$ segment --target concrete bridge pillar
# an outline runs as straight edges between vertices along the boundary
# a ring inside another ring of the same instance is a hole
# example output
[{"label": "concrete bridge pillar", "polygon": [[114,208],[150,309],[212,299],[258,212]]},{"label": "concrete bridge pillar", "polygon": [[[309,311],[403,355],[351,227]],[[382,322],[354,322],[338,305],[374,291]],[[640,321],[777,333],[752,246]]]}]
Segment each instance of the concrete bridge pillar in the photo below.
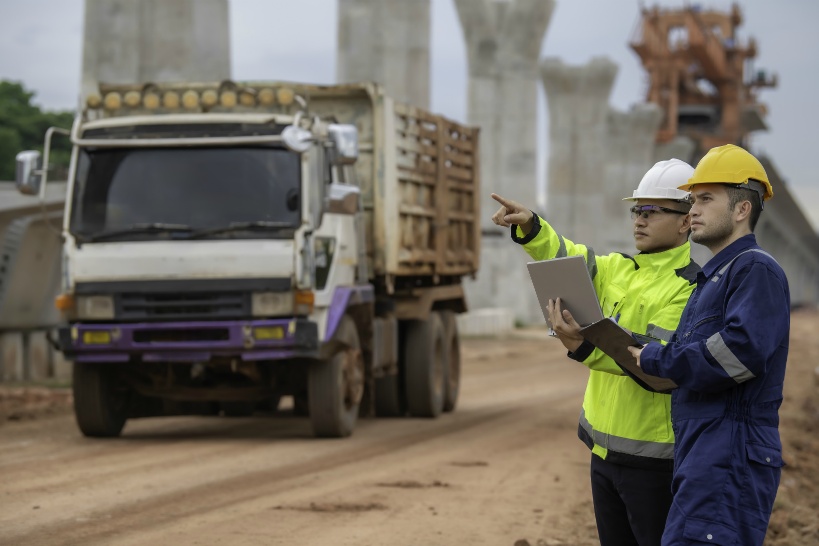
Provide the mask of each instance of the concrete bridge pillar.
[{"label": "concrete bridge pillar", "polygon": [[97,82],[116,83],[190,81],[218,81],[230,78],[230,51],[227,0],[86,0],[82,79],[83,96],[95,91]]},{"label": "concrete bridge pillar", "polygon": [[696,162],[692,162],[696,146],[695,142],[691,138],[683,136],[678,136],[668,142],[656,144],[654,150],[654,162],[675,158],[679,159],[688,163],[695,167]]},{"label": "concrete bridge pillar", "polygon": [[609,195],[604,186],[607,175],[609,132],[609,97],[617,71],[617,65],[607,58],[594,58],[584,66],[570,66],[555,58],[546,58],[541,63],[541,75],[549,110],[549,151],[546,218],[558,232],[572,240],[591,246],[599,253],[603,252],[607,234],[611,229],[607,218],[601,215],[601,211],[606,210],[606,200],[617,199]]},{"label": "concrete bridge pillar", "polygon": [[628,113],[610,109],[607,121],[607,158],[601,191],[604,200],[599,218],[601,225],[610,229],[597,229],[600,253],[621,252],[632,254],[636,252],[629,209],[633,203],[621,199],[631,196],[645,173],[653,164],[655,134],[662,117],[660,107],[652,103],[636,104]]},{"label": "concrete bridge pillar", "polygon": [[383,85],[390,96],[396,99],[425,109],[429,108],[430,98],[430,0],[339,0],[338,13],[337,82],[342,83],[373,81]]},{"label": "concrete bridge pillar", "polygon": [[537,156],[537,67],[542,41],[555,6],[554,0],[454,0],[467,46],[469,78],[468,89],[468,122],[481,128],[481,223],[483,234],[481,265],[477,281],[467,284],[468,299],[473,308],[506,306],[513,310],[516,320],[527,323],[543,320],[525,265],[528,257],[509,238],[509,230],[500,230],[489,220],[499,205],[488,196],[492,192],[514,199],[533,208],[537,207],[536,161]]}]

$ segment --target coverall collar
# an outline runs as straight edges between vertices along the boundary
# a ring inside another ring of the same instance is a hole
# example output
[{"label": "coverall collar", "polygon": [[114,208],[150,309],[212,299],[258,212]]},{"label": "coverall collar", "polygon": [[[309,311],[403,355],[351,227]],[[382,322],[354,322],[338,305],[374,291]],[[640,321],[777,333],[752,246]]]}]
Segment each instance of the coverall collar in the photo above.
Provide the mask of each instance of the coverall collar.
[{"label": "coverall collar", "polygon": [[741,252],[750,248],[757,246],[756,239],[754,234],[748,234],[738,239],[730,244],[710,259],[702,268],[702,273],[706,278],[710,278],[713,274],[732,258]]}]

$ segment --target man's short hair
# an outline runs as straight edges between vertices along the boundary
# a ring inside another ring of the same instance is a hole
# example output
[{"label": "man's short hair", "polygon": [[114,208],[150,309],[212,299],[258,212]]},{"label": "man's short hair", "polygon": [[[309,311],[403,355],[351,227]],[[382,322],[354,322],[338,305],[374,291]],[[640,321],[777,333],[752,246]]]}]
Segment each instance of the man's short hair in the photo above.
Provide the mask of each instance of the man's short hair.
[{"label": "man's short hair", "polygon": [[759,194],[755,190],[749,189],[745,189],[744,187],[727,185],[726,189],[728,196],[728,210],[733,211],[736,205],[745,200],[749,201],[752,207],[749,219],[749,225],[751,232],[753,232],[760,216],[762,209],[762,205]]}]

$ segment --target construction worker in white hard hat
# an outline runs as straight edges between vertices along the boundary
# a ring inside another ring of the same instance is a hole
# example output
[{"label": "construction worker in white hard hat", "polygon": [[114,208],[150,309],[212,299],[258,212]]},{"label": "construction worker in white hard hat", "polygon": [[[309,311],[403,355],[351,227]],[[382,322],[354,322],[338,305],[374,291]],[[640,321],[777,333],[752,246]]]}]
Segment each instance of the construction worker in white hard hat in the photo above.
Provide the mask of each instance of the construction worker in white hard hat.
[{"label": "construction worker in white hard hat", "polygon": [[[671,502],[674,438],[670,417],[671,395],[647,391],[617,366],[613,360],[582,337],[579,325],[557,300],[549,303],[550,321],[557,336],[567,349],[569,357],[586,365],[590,369],[577,435],[592,451],[590,472],[594,509],[600,541],[603,546],[624,545],[659,546]],[[631,196],[623,200],[632,201],[633,235],[638,253],[633,256],[619,253],[596,256],[592,248],[573,242],[558,234],[548,222],[523,205],[492,193],[501,206],[491,219],[496,225],[511,228],[511,237],[536,261],[575,255],[583,255],[605,317],[612,317],[642,340],[656,340],[665,344],[675,330],[683,309],[693,289],[699,266],[690,259],[689,193],[677,188],[691,177],[694,168],[681,160],[660,161],[649,169]]]},{"label": "construction worker in white hard hat", "polygon": [[778,426],[789,341],[790,299],[787,277],[773,257],[758,246],[753,232],[765,202],[773,196],[772,187],[761,161],[739,146],[725,145],[711,149],[698,164],[690,179],[680,187],[693,195],[691,240],[702,244],[715,254],[698,275],[695,289],[683,313],[676,332],[669,344],[648,343],[642,350],[632,350],[644,372],[671,379],[679,385],[671,399],[676,438],[673,502],[668,518],[662,545],[725,544],[760,546],[764,543],[783,464]]}]

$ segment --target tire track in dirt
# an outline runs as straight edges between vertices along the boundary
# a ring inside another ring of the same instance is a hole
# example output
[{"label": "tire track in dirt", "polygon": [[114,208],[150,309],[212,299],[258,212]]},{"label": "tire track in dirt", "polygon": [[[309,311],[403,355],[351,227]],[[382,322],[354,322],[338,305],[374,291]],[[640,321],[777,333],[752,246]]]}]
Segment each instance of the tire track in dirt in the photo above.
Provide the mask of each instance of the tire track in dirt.
[{"label": "tire track in dirt", "polygon": [[[438,423],[428,422],[418,431],[385,441],[380,437],[377,442],[355,449],[334,452],[309,461],[270,470],[258,471],[148,498],[139,502],[128,503],[114,509],[98,509],[84,516],[85,521],[64,521],[40,526],[35,530],[7,535],[9,542],[32,543],[44,538],[53,544],[74,544],[81,542],[100,541],[147,527],[159,526],[179,519],[222,510],[234,505],[280,492],[284,481],[394,453],[416,445],[488,425],[507,416],[524,415],[528,407],[503,407],[475,411],[456,420]],[[567,396],[575,397],[574,393]]]}]

